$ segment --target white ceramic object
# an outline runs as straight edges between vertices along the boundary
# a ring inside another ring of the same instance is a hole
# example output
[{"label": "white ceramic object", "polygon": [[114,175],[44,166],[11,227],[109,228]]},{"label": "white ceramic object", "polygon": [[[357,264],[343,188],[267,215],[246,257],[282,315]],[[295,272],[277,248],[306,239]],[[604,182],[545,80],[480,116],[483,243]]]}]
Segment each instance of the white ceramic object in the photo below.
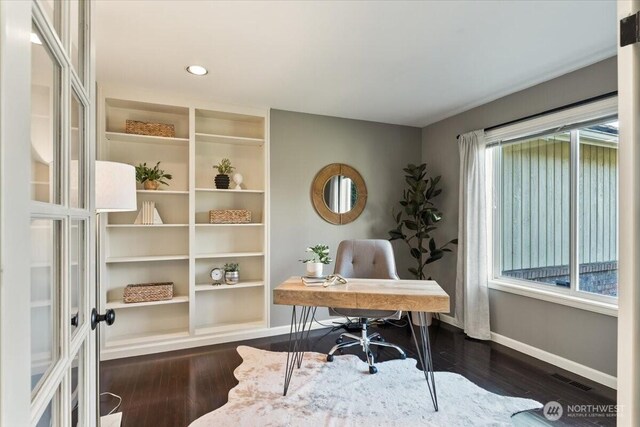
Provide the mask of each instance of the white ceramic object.
[{"label": "white ceramic object", "polygon": [[234,189],[239,190],[241,190],[241,184],[243,181],[243,176],[239,173],[235,173],[232,178],[234,182],[236,185],[234,188]]},{"label": "white ceramic object", "polygon": [[306,264],[306,268],[307,276],[312,277],[321,277],[322,275],[323,265],[324,264],[320,263],[307,262]]}]

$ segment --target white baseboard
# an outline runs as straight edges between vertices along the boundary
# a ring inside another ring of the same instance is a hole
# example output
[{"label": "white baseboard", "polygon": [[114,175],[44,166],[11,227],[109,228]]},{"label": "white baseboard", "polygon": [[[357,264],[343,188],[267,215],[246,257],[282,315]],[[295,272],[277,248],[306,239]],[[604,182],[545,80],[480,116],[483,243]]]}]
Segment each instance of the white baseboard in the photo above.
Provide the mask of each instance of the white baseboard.
[{"label": "white baseboard", "polygon": [[[507,347],[571,372],[613,389],[617,389],[617,378],[613,376],[594,369],[576,362],[546,351],[502,335],[491,332],[491,340]],[[445,323],[461,328],[461,326],[455,318],[444,314],[440,314],[440,320]]]},{"label": "white baseboard", "polygon": [[[283,325],[275,327],[247,330],[207,336],[194,336],[170,339],[165,341],[153,342],[136,345],[129,345],[121,347],[106,348],[101,350],[101,360],[105,361],[115,359],[172,351],[224,343],[240,341],[287,334],[290,332],[290,325]],[[319,329],[332,326],[332,322],[341,323],[347,322],[346,317],[333,317],[327,320],[322,320],[323,326],[316,321],[312,323],[311,330]]]}]

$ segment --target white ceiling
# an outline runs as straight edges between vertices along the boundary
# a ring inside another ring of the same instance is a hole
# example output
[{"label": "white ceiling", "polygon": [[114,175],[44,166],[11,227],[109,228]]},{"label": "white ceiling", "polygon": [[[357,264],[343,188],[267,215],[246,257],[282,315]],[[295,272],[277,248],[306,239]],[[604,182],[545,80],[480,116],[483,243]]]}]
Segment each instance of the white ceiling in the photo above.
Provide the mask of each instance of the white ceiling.
[{"label": "white ceiling", "polygon": [[[102,84],[123,84],[224,103],[273,108],[406,125],[423,126],[489,101],[612,56],[616,51],[616,1],[555,1],[309,2],[119,1],[102,1],[96,4],[97,79]],[[202,64],[210,70],[206,77],[188,75],[183,68],[190,64]]]}]

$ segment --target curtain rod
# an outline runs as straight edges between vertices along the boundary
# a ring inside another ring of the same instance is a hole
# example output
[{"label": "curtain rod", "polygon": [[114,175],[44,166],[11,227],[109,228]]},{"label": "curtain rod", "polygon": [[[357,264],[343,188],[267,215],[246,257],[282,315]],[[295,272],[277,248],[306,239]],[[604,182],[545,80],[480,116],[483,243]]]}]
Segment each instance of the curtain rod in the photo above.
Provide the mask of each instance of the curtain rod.
[{"label": "curtain rod", "polygon": [[[555,113],[563,110],[576,107],[593,102],[608,98],[617,95],[619,91],[613,91],[607,93],[572,103],[562,106],[554,108],[538,113],[533,114],[525,117],[513,120],[489,127],[485,129],[484,128],[485,132],[520,122],[535,118],[549,114]],[[460,136],[460,133],[456,137],[457,140]]]}]

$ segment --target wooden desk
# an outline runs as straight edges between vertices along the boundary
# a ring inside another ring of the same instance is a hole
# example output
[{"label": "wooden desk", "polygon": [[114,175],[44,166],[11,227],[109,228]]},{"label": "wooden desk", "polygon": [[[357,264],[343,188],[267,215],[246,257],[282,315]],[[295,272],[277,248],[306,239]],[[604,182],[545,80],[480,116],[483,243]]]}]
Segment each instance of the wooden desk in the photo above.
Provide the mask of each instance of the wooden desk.
[{"label": "wooden desk", "polygon": [[[419,326],[420,336],[419,341],[414,329],[411,328],[419,359],[422,365],[429,392],[436,411],[438,410],[437,398],[426,316],[426,312],[448,312],[450,306],[449,297],[435,281],[372,279],[349,278],[347,284],[326,287],[318,286],[305,286],[299,276],[290,278],[273,290],[273,304],[292,305],[292,313],[287,360],[285,370],[284,395],[286,395],[295,367],[300,368],[304,353],[303,346],[307,341],[312,322],[317,307],[332,307],[381,310],[399,310],[408,312],[410,321]],[[299,311],[296,306],[302,307]]]}]

